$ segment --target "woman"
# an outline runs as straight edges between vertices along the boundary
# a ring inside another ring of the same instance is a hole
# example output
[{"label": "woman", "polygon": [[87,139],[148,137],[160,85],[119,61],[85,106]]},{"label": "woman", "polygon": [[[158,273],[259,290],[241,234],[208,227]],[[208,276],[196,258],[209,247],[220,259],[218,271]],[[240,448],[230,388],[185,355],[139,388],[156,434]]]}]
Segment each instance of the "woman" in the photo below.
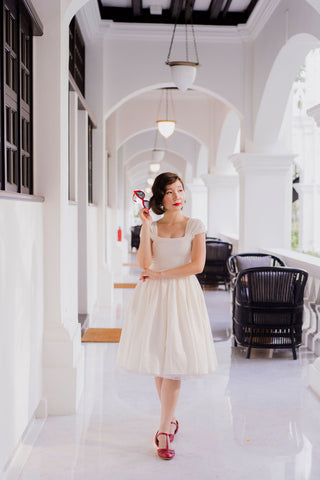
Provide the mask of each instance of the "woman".
[{"label": "woman", "polygon": [[155,437],[159,458],[172,459],[176,453],[171,446],[174,436],[178,432],[179,424],[175,417],[175,412],[180,390],[181,379],[202,375],[214,371],[217,363],[208,316],[202,291],[195,275],[203,271],[205,260],[205,227],[200,220],[188,218],[181,213],[184,203],[184,186],[182,180],[174,173],[166,172],[157,176],[152,187],[151,208],[157,214],[164,214],[160,220],[153,222],[148,209],[142,208],[139,213],[142,223],[140,242],[137,258],[138,264],[143,270],[127,312],[118,352],[118,365],[127,370],[154,376],[157,390],[161,404],[160,427]]}]

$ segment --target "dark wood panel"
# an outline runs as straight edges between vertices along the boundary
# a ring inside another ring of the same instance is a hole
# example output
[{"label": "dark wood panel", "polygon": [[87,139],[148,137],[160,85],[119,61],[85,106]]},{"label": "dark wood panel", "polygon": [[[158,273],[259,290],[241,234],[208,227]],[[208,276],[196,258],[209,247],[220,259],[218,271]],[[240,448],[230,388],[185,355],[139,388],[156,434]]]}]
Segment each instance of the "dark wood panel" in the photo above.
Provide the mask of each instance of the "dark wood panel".
[{"label": "dark wood panel", "polygon": [[209,17],[211,21],[216,20],[218,17],[221,11],[222,6],[224,2],[224,0],[212,0],[210,5],[209,8]]},{"label": "dark wood panel", "polygon": [[[133,15],[133,8],[103,6],[100,0],[98,0],[100,13],[102,20],[113,20],[114,22],[129,23],[169,24],[174,24],[179,11],[179,6],[172,3],[170,9],[163,9],[161,15],[150,15],[150,9],[142,8],[141,11],[141,15]],[[249,10],[249,8],[242,12],[235,12],[225,11],[224,16],[222,10],[223,0],[214,0],[219,2],[220,10],[216,6],[213,10],[207,11],[193,10],[192,15],[193,24],[197,25],[218,25],[235,26],[246,23],[253,8]],[[177,22],[179,24],[184,24],[185,20],[184,9],[179,15]],[[256,3],[259,0],[252,0]],[[254,6],[252,1],[250,5]]]}]

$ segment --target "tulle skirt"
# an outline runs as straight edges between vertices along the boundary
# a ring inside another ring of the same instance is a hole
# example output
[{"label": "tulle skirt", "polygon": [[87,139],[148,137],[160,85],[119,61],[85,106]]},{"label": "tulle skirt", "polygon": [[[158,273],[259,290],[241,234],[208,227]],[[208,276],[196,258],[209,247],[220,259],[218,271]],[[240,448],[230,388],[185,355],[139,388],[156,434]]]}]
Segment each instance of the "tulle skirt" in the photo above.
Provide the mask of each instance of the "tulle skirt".
[{"label": "tulle skirt", "polygon": [[216,355],[207,311],[202,290],[196,277],[192,276],[176,279],[147,280],[139,283],[136,287],[128,307],[126,314],[117,356],[117,363],[120,368],[137,373],[176,379],[180,379],[199,376],[209,373],[215,370],[217,363]]}]

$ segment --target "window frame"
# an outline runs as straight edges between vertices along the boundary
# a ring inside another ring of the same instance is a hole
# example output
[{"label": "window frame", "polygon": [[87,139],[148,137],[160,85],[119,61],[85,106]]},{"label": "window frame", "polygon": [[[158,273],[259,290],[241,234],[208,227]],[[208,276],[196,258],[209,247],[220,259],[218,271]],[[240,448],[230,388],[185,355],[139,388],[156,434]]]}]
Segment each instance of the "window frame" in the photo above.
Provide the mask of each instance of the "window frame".
[{"label": "window frame", "polygon": [[88,204],[93,204],[93,127],[94,129],[92,122],[88,116]]},{"label": "window frame", "polygon": [[4,0],[1,7],[0,18],[3,32],[0,39],[1,58],[0,65],[0,159],[0,190],[20,194],[18,193],[33,195],[33,35],[42,35],[42,26],[29,0]]}]

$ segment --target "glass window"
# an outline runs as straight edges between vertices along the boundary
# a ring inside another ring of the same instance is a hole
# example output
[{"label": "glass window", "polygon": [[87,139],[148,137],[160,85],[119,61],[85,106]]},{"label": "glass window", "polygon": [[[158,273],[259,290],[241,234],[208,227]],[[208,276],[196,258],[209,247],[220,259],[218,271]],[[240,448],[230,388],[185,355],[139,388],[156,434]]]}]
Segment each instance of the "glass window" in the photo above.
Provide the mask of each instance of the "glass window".
[{"label": "glass window", "polygon": [[33,26],[32,21],[22,2],[18,0],[3,0],[1,8],[1,18],[3,30],[2,60],[3,70],[0,70],[1,75],[0,84],[2,102],[1,106],[0,133],[1,160],[0,177],[0,189],[9,191],[33,194],[33,172],[32,131],[32,31]]}]

